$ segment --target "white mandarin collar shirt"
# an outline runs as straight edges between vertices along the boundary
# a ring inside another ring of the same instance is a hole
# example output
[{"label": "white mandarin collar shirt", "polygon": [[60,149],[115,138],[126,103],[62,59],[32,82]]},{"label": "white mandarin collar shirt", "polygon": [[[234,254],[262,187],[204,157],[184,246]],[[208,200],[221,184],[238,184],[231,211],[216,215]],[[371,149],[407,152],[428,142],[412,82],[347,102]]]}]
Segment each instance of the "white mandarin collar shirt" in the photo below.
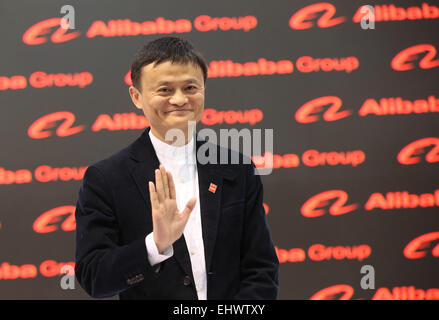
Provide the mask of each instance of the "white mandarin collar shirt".
[{"label": "white mandarin collar shirt", "polygon": [[[196,161],[195,134],[191,139],[188,144],[181,146],[175,146],[167,144],[156,137],[150,130],[149,135],[150,138],[160,163],[163,164],[166,170],[171,172],[174,181],[176,192],[176,200],[179,213],[183,210],[188,202],[192,197],[196,197],[197,201],[183,232],[190,258],[194,280],[199,300],[207,300],[207,283],[204,250],[204,245],[202,235],[199,190],[198,177]],[[145,239],[148,255],[149,262],[153,266],[167,259],[173,255],[173,247],[168,248],[163,254],[159,254],[157,247],[153,239],[152,231]]]}]

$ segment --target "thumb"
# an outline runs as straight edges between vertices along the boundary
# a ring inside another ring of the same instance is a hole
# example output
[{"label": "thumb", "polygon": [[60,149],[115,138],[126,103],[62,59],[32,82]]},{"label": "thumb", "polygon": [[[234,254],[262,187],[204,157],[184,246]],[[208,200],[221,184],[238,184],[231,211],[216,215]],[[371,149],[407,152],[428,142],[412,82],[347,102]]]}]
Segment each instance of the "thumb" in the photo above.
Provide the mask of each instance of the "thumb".
[{"label": "thumb", "polygon": [[192,212],[195,206],[197,200],[194,196],[194,198],[191,198],[187,203],[182,213],[183,217],[185,220],[189,218],[190,213]]}]

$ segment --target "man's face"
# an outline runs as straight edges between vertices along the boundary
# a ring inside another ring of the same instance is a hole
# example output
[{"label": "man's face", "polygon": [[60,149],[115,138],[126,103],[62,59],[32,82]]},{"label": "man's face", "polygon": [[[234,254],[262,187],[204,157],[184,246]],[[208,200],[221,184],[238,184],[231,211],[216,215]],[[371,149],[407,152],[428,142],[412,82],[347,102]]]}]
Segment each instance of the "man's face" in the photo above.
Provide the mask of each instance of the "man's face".
[{"label": "man's face", "polygon": [[135,87],[131,86],[129,91],[133,101],[137,108],[142,109],[145,115],[149,121],[154,134],[164,137],[169,129],[177,128],[182,130],[186,133],[188,121],[200,121],[204,108],[204,96],[205,90],[202,71],[199,66],[191,63],[186,64],[174,63],[167,61],[157,65],[149,64],[142,67],[140,81],[141,93]]}]

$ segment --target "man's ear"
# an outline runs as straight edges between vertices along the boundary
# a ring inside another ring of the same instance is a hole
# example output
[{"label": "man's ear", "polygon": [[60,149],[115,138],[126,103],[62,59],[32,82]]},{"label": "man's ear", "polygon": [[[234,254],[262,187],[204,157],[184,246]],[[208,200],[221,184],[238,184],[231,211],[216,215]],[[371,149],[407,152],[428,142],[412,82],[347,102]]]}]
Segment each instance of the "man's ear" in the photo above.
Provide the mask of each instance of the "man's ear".
[{"label": "man's ear", "polygon": [[129,93],[134,104],[138,109],[143,109],[143,106],[141,101],[142,97],[142,95],[140,91],[138,89],[131,85],[129,88]]}]

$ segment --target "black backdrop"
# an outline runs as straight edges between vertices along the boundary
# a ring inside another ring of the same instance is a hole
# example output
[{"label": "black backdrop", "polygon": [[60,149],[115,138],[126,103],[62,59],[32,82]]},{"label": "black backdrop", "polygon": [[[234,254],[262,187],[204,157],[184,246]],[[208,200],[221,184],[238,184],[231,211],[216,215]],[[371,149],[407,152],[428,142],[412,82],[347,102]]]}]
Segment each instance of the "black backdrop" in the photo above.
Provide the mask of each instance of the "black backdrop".
[{"label": "black backdrop", "polygon": [[[136,139],[144,129],[145,121],[136,126],[127,118],[144,115],[130,101],[126,78],[134,53],[146,42],[168,34],[182,36],[191,41],[204,55],[210,67],[206,90],[206,119],[197,128],[274,128],[274,162],[273,173],[263,177],[268,221],[281,263],[279,299],[341,298],[356,299],[439,299],[438,257],[439,157],[439,69],[438,6],[435,1],[333,1],[329,2],[289,1],[115,1],[107,2],[71,1],[75,14],[75,30],[58,30],[62,2],[46,1],[0,2],[0,148],[0,299],[82,299],[88,297],[77,283],[74,291],[60,288],[60,266],[74,261],[74,208],[84,169],[89,165],[121,149]],[[362,5],[375,5],[375,29],[363,29],[355,15]],[[362,265],[371,265],[375,271],[375,289],[361,289]],[[232,72],[217,74],[219,62],[231,60],[248,71],[238,76]],[[263,59],[277,63],[272,75],[251,63]],[[177,23],[178,32],[167,33],[159,17]],[[141,23],[144,34],[133,35],[134,22]]]}]

